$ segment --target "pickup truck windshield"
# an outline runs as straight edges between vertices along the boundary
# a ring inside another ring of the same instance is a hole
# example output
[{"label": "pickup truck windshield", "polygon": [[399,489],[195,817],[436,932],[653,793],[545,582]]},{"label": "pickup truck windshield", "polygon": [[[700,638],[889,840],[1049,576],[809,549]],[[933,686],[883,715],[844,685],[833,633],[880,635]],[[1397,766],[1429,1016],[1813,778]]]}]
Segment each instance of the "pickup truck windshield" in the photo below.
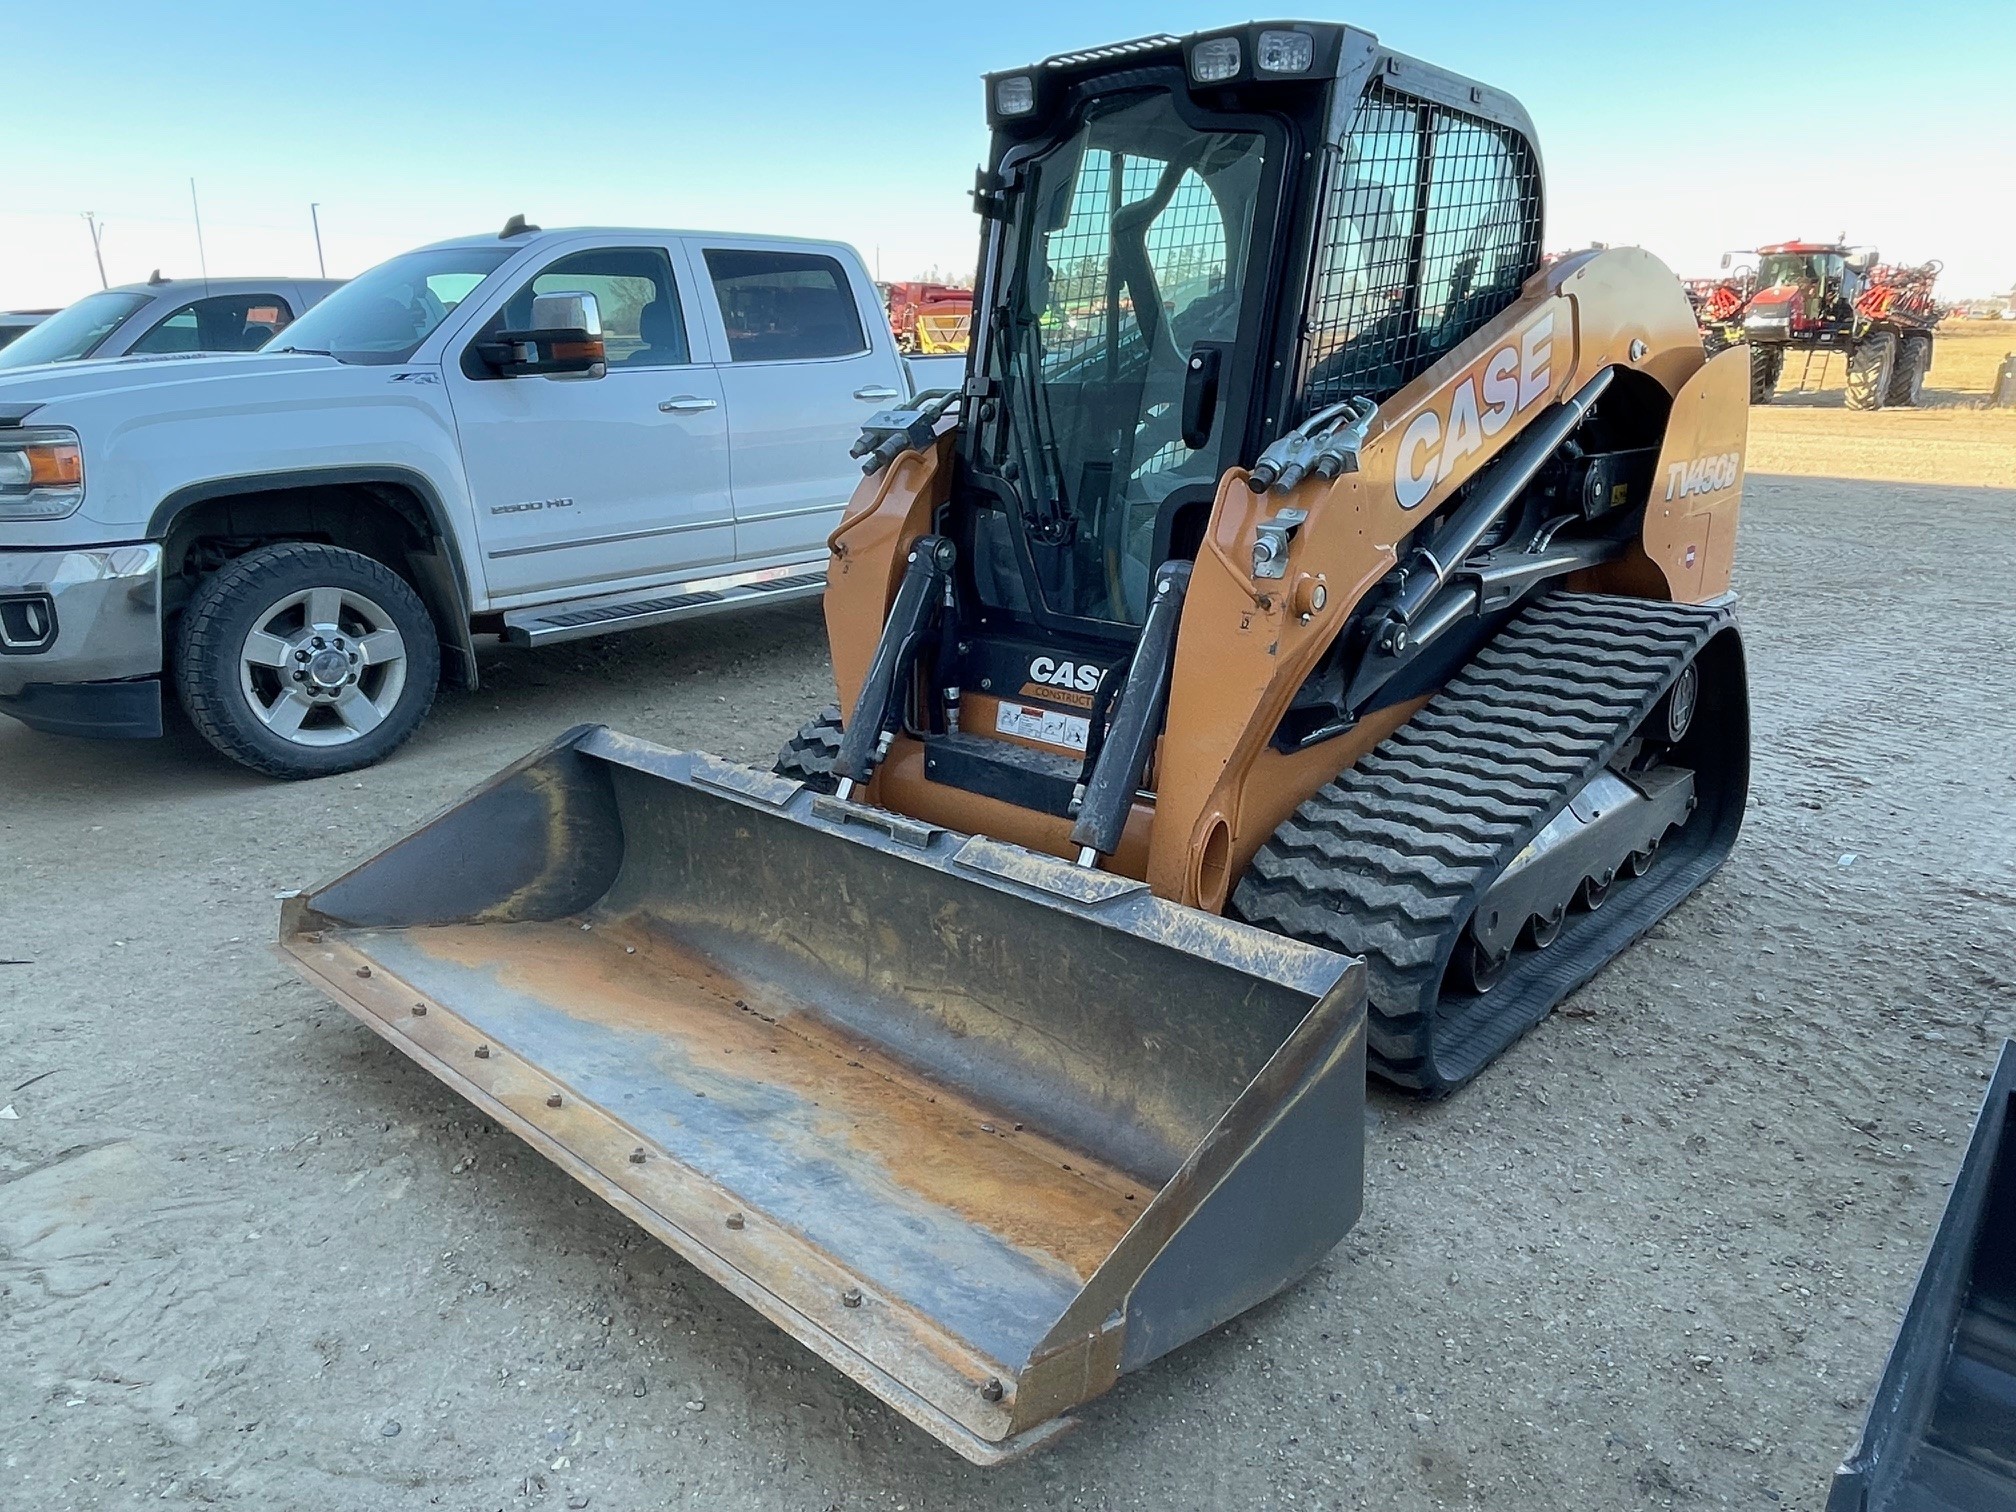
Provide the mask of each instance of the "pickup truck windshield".
[{"label": "pickup truck windshield", "polygon": [[311,352],[331,356],[350,365],[391,365],[406,362],[458,304],[484,282],[516,250],[508,247],[462,247],[421,250],[398,257],[369,270],[330,294],[261,349],[267,352]]},{"label": "pickup truck windshield", "polygon": [[36,325],[0,352],[0,369],[18,368],[43,363],[75,360],[87,356],[127,317],[149,302],[150,296],[141,293],[105,291],[85,297]]}]

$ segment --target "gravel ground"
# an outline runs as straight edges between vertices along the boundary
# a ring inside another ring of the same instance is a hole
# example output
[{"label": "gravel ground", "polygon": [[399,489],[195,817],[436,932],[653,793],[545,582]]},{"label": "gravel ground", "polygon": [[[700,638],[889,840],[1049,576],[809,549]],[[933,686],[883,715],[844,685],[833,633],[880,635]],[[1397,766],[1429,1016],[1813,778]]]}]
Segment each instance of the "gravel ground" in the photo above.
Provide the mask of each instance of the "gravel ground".
[{"label": "gravel ground", "polygon": [[[1752,479],[1741,562],[1758,743],[1753,810],[1737,855],[1716,880],[1460,1096],[1428,1107],[1375,1091],[1366,1220],[1304,1283],[1111,1392],[1054,1451],[991,1473],[966,1467],[659,1247],[293,978],[269,953],[280,891],[332,873],[558,729],[584,719],[759,761],[829,692],[818,615],[801,607],[548,652],[492,655],[483,693],[446,699],[413,747],[380,770],[303,786],[270,785],[222,765],[188,731],[143,747],[65,743],[0,721],[0,852],[6,863],[0,982],[0,1249],[0,1505],[44,1510],[213,1504],[272,1509],[511,1508],[1303,1508],[1820,1507],[1831,1468],[1853,1439],[2002,1035],[2016,1033],[2015,688],[2009,676],[2016,491],[1775,476]],[[1937,460],[1897,432],[1910,467]]]}]

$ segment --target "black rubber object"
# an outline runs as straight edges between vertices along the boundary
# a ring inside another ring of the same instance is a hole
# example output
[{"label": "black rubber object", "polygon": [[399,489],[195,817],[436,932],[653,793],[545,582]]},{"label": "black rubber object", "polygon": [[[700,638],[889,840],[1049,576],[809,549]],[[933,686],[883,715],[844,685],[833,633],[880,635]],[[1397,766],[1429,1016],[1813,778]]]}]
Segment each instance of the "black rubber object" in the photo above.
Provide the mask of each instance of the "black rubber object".
[{"label": "black rubber object", "polygon": [[[341,774],[380,762],[413,735],[431,707],[439,684],[440,646],[435,624],[414,589],[388,566],[358,553],[323,544],[292,542],[258,548],[227,563],[203,580],[181,614],[173,674],[180,699],[192,723],[211,745],[234,761],[270,777],[294,780]],[[247,702],[240,686],[239,655],[248,632],[277,600],[312,587],[348,587],[370,598],[392,616],[406,646],[406,684],[392,712],[370,733],[343,745],[315,748],[295,745],[265,728]]]},{"label": "black rubber object", "polygon": [[800,781],[817,792],[829,794],[837,792],[838,778],[834,768],[842,743],[842,723],[839,708],[830,705],[818,716],[805,724],[781,747],[772,769],[773,773]]},{"label": "black rubber object", "polygon": [[1784,352],[1781,347],[1751,343],[1748,347],[1750,379],[1749,399],[1752,405],[1768,404],[1773,400],[1782,369]]},{"label": "black rubber object", "polygon": [[1898,356],[1898,341],[1893,333],[1877,333],[1866,337],[1853,348],[1848,359],[1845,383],[1845,403],[1847,408],[1860,411],[1873,411],[1883,408],[1895,370]]},{"label": "black rubber object", "polygon": [[[1301,806],[1262,848],[1234,893],[1230,910],[1249,922],[1365,959],[1370,972],[1370,1061],[1379,1074],[1400,1086],[1441,1094],[1467,1081],[1703,882],[1728,854],[1739,830],[1748,782],[1748,711],[1741,645],[1729,609],[1602,596],[1557,594],[1528,608],[1485,647],[1407,724]],[[1450,977],[1450,959],[1479,901],[1506,866],[1647,721],[1682,668],[1698,660],[1702,673],[1699,711],[1669,759],[1694,771],[1699,806],[1685,827],[1669,835],[1649,876],[1616,886],[1600,912],[1572,912],[1549,949],[1518,951],[1484,996],[1462,991]]]},{"label": "black rubber object", "polygon": [[153,739],[163,735],[162,687],[158,677],[126,681],[71,684],[29,684],[13,695],[0,695],[0,715],[10,716],[31,729],[52,734],[102,739]]},{"label": "black rubber object", "polygon": [[1926,335],[1906,335],[1900,339],[1893,369],[1886,393],[1885,407],[1915,407],[1920,403],[1925,375],[1930,365],[1932,338]]}]

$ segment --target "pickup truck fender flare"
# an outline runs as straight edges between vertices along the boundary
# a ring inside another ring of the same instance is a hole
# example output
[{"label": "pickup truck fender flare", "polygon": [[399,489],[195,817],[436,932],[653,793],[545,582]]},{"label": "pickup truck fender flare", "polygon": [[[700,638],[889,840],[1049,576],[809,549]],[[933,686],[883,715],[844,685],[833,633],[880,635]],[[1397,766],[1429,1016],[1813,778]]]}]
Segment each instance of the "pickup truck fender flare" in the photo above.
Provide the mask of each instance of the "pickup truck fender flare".
[{"label": "pickup truck fender flare", "polygon": [[471,602],[467,577],[446,507],[432,481],[418,470],[393,464],[281,470],[231,476],[188,485],[169,493],[153,511],[147,525],[147,539],[164,543],[176,519],[191,507],[222,498],[298,488],[380,484],[403,488],[419,501],[432,531],[444,546],[436,567],[423,561],[419,566],[446,612],[439,627],[443,645],[460,662],[458,683],[473,691],[480,680],[471,627]]}]

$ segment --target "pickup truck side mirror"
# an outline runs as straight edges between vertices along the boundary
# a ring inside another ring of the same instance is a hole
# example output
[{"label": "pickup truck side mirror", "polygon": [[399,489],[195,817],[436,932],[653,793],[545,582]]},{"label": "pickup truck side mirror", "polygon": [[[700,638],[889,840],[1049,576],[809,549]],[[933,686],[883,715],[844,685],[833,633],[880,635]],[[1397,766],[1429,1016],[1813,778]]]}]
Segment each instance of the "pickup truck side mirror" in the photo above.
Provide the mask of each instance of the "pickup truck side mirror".
[{"label": "pickup truck side mirror", "polygon": [[585,291],[535,295],[528,329],[500,331],[478,344],[475,352],[485,365],[504,377],[539,375],[580,375],[600,378],[606,371],[606,351],[596,296]]}]

